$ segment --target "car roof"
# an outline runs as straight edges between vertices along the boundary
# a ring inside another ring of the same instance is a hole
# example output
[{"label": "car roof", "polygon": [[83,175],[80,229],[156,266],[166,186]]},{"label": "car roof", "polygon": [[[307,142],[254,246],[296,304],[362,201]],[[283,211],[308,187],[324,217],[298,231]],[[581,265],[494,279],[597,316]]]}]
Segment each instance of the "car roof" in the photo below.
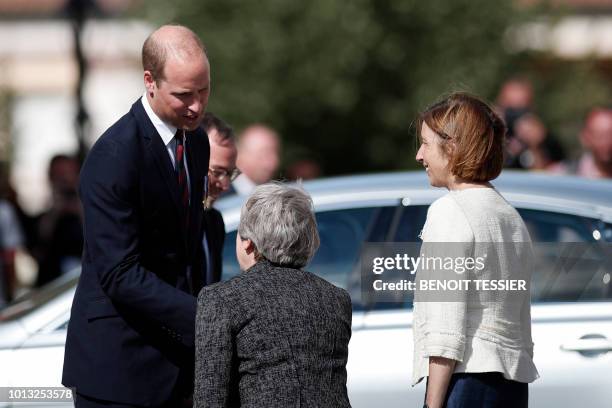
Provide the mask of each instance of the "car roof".
[{"label": "car roof", "polygon": [[[555,175],[523,171],[505,170],[497,179],[492,182],[496,187],[503,191],[536,192],[550,196],[561,197],[580,195],[582,199],[608,206],[612,205],[612,180],[588,179],[580,177]],[[405,187],[417,189],[431,189],[425,171],[383,173],[366,175],[338,177],[322,180],[316,180],[308,183],[308,191],[317,192],[333,189],[343,188],[347,189],[356,188],[363,188],[371,190],[399,187]]]},{"label": "car roof", "polygon": [[[564,209],[577,214],[600,217],[606,221],[612,222],[612,180],[590,179],[581,177],[512,170],[504,170],[500,176],[491,183],[510,201],[523,206],[557,210]],[[303,182],[303,187],[311,194],[316,205],[322,201],[322,197],[345,197],[356,198],[355,194],[372,198],[381,198],[386,197],[416,199],[416,203],[429,203],[446,192],[446,190],[430,187],[425,171],[410,171],[344,176]],[[231,219],[235,218],[237,210],[244,200],[245,196],[232,196],[219,201],[216,206]]]}]

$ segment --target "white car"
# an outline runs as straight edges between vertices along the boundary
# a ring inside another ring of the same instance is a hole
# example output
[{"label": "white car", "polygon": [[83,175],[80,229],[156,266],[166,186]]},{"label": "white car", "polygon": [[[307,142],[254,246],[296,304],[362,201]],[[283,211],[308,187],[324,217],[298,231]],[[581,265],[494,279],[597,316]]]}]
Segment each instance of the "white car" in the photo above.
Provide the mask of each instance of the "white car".
[{"label": "white car", "polygon": [[[612,264],[612,181],[595,181],[578,178],[506,171],[492,184],[519,210],[530,230],[533,241],[550,243],[541,247],[553,251],[543,255],[544,263],[534,274],[532,286],[532,313],[535,362],[541,376],[529,389],[530,406],[535,407],[610,407],[612,399]],[[354,408],[378,406],[387,408],[422,406],[425,385],[411,386],[412,356],[411,305],[410,301],[386,302],[362,301],[359,262],[363,242],[416,242],[424,223],[428,206],[446,191],[430,188],[425,172],[343,177],[304,183],[304,187],[313,196],[322,246],[307,269],[348,290],[353,298],[353,331],[349,349],[348,392]],[[62,277],[47,288],[0,313],[0,386],[60,386],[64,345],[71,304],[78,275]],[[218,203],[226,223],[227,234],[224,252],[224,280],[238,273],[234,249],[240,206],[244,198],[230,197]],[[578,256],[561,265],[557,253],[580,248],[579,244],[559,244],[568,242],[583,243],[596,253],[585,261]]]}]

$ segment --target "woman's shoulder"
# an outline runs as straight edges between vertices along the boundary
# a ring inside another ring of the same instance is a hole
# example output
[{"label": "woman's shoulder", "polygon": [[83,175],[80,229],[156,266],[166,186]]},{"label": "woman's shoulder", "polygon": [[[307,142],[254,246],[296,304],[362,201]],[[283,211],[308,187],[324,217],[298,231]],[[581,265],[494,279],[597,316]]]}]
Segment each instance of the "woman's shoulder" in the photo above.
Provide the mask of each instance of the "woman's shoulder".
[{"label": "woman's shoulder", "polygon": [[472,230],[463,209],[449,193],[438,199],[431,204],[428,210],[426,222],[422,234],[422,239],[425,241],[451,242],[470,242],[473,238]]},{"label": "woman's shoulder", "polygon": [[318,286],[327,291],[337,296],[342,297],[348,297],[350,300],[350,296],[346,290],[336,285],[314,273],[306,270],[300,270],[311,282],[315,282]]},{"label": "woman's shoulder", "polygon": [[[494,188],[476,188],[452,193],[452,197],[456,202],[458,206],[462,208],[470,224],[479,237],[479,239],[483,239],[482,232],[486,233],[500,231],[507,234],[524,228],[523,220],[515,208]],[[503,240],[508,239],[507,235]],[[488,239],[494,239],[490,237]]]},{"label": "woman's shoulder", "polygon": [[431,215],[443,216],[446,214],[452,214],[456,213],[462,209],[460,207],[457,203],[453,198],[450,192],[435,200],[430,206],[428,210],[428,216]]},{"label": "woman's shoulder", "polygon": [[453,223],[454,224],[466,220],[466,215],[464,210],[454,198],[450,192],[434,201],[429,207],[427,215],[427,220],[436,221],[440,223],[445,222]]},{"label": "woman's shoulder", "polygon": [[226,281],[222,281],[205,286],[201,290],[198,296],[198,303],[215,301],[216,302],[233,301],[236,296],[239,296],[242,291],[244,286],[249,284],[245,280],[249,277],[248,272],[241,272],[241,273],[233,277]]}]

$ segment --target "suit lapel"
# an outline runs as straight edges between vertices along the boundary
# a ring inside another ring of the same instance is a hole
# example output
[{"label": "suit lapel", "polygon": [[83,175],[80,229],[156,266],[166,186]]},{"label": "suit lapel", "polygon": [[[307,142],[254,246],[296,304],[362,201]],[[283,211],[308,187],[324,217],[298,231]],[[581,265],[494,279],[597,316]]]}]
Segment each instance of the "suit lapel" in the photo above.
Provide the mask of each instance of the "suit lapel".
[{"label": "suit lapel", "polygon": [[179,192],[178,181],[170,158],[167,149],[157,131],[148,117],[140,100],[133,105],[132,110],[136,117],[143,136],[146,142],[146,145],[150,152],[161,174],[175,208],[178,219],[180,219],[181,211],[181,205],[179,201]]},{"label": "suit lapel", "polygon": [[190,132],[186,132],[187,165],[190,182],[190,198],[191,202],[190,207],[190,211],[201,209],[202,203],[202,179],[202,172],[198,165],[200,160],[193,156],[198,154],[197,149],[194,149],[194,142],[193,138],[198,136]]}]

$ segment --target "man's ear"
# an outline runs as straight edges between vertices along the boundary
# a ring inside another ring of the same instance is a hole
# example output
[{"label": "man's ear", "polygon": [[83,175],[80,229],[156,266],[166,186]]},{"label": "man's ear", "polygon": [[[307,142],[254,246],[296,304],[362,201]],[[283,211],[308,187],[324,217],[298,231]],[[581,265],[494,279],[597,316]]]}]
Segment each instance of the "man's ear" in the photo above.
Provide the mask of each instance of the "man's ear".
[{"label": "man's ear", "polygon": [[151,97],[154,97],[156,89],[156,83],[154,78],[151,72],[145,69],[144,74],[144,83],[146,90],[147,94]]}]

